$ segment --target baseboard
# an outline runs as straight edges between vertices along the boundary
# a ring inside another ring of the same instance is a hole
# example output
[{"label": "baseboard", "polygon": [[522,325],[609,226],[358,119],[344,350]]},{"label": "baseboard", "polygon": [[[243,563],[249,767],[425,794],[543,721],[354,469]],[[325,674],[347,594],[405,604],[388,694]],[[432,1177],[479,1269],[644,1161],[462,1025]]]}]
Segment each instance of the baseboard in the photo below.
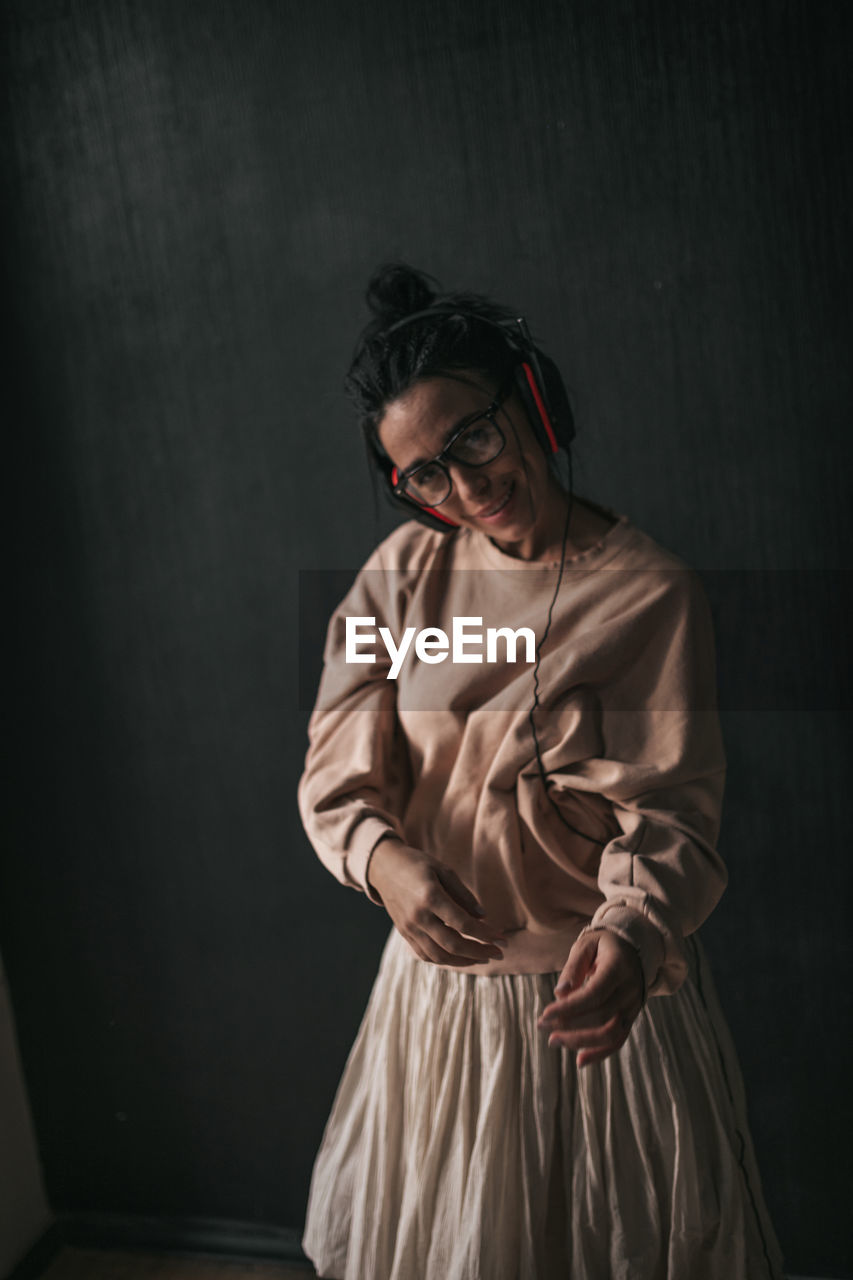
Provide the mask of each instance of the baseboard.
[{"label": "baseboard", "polygon": [[85,1212],[57,1213],[55,1222],[6,1280],[34,1280],[64,1244],[75,1247],[182,1253],[252,1260],[263,1259],[283,1262],[313,1270],[301,1249],[301,1234],[298,1230],[230,1220],[159,1216],[123,1215]]},{"label": "baseboard", "polygon": [[[40,1238],[5,1280],[37,1280],[65,1244],[75,1247],[182,1253],[252,1260],[261,1259],[284,1262],[314,1272],[301,1248],[301,1233],[297,1230],[236,1221],[90,1213],[59,1214],[57,1220]],[[788,1275],[786,1280],[822,1280],[818,1277]]]}]

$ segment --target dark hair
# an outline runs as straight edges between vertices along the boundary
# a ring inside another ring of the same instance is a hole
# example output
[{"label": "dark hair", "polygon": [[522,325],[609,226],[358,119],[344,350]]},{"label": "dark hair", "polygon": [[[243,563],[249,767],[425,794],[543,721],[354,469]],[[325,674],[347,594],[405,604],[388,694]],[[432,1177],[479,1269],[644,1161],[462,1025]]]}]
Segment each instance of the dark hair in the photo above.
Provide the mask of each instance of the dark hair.
[{"label": "dark hair", "polygon": [[[519,361],[519,354],[494,325],[512,319],[517,313],[478,294],[467,292],[442,293],[434,278],[403,263],[391,262],[376,268],[369,282],[365,296],[373,317],[361,334],[343,386],[355,406],[370,454],[376,462],[385,454],[376,431],[387,406],[420,379],[464,369],[476,371],[500,384]],[[448,314],[443,310],[418,318],[389,334],[389,328],[417,311],[451,307],[458,308],[469,314]],[[477,323],[478,316],[491,323]]]}]

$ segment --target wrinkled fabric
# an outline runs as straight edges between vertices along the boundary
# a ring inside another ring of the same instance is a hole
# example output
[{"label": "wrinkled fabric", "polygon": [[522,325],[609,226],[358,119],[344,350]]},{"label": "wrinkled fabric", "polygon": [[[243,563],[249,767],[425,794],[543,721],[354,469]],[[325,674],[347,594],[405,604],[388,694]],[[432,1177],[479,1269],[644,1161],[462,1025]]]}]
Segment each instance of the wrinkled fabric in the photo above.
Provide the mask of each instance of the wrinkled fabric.
[{"label": "wrinkled fabric", "polygon": [[[297,797],[305,830],[319,857],[339,880],[382,904],[369,882],[369,862],[378,842],[390,836],[429,853],[454,870],[477,897],[489,921],[508,940],[502,955],[479,963],[476,973],[539,973],[561,968],[580,929],[591,921],[618,934],[638,951],[649,992],[672,992],[686,976],[685,938],[705,921],[725,889],[726,871],[718,846],[726,760],[716,705],[716,675],[712,619],[698,574],[622,516],[608,512],[614,522],[595,545],[568,558],[564,570],[512,558],[472,529],[446,536],[410,521],[396,529],[373,553],[329,622],[319,694],[309,724],[309,747]],[[424,662],[410,654],[393,680],[389,652],[378,640],[383,627],[400,645],[405,632],[439,628],[449,636],[459,617],[488,630],[529,628],[535,634],[542,665],[502,660]],[[372,636],[366,661],[351,659],[346,629],[354,620]]]},{"label": "wrinkled fabric", "polygon": [[360,1029],[344,1070],[313,1171],[303,1246],[321,1276],[342,1280],[684,1280],[778,1280],[783,1276],[779,1249],[765,1207],[748,1128],[741,1075],[703,953],[695,937],[689,940],[689,976],[674,995],[650,999],[618,1054],[578,1071],[573,1052],[549,1047],[536,1019],[553,996],[557,973],[477,976],[421,962],[392,929]]}]

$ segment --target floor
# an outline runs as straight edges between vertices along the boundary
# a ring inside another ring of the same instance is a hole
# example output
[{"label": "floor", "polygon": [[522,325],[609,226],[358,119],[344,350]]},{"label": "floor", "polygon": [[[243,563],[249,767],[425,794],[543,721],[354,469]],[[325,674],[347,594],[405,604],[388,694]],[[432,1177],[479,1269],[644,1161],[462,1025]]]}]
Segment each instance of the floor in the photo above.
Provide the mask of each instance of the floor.
[{"label": "floor", "polygon": [[158,1253],[143,1253],[72,1248],[66,1244],[41,1274],[39,1280],[309,1280],[316,1275],[313,1268],[258,1260],[237,1260]]},{"label": "floor", "polygon": [[[311,1266],[247,1260],[243,1261],[159,1253],[145,1253],[81,1249],[65,1246],[41,1274],[38,1280],[310,1280],[317,1275]],[[813,1280],[807,1277],[790,1276],[788,1280]]]}]

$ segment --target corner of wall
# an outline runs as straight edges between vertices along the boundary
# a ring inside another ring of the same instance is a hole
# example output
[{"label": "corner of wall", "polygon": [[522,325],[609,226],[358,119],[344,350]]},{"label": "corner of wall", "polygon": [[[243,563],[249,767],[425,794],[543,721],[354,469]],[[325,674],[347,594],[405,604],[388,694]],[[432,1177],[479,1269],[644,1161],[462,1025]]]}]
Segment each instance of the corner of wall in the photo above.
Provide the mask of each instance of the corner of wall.
[{"label": "corner of wall", "polygon": [[8,1275],[53,1222],[53,1216],[47,1199],[33,1121],[22,1067],[13,1012],[2,958],[0,954],[0,1135],[0,1207],[0,1275]]}]

